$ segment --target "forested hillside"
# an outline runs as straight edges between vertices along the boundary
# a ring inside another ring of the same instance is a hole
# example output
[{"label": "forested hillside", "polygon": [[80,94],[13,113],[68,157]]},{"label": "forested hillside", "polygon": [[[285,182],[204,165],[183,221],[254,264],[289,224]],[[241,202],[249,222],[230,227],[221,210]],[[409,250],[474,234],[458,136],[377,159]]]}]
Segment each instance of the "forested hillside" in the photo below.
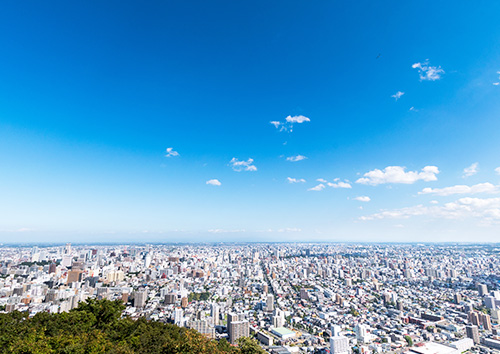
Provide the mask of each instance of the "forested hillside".
[{"label": "forested hillside", "polygon": [[175,325],[152,321],[148,321],[143,318],[136,321],[126,318],[120,318],[124,307],[120,301],[113,301],[89,299],[70,312],[58,314],[40,313],[29,319],[25,313],[15,312],[7,314],[0,314],[0,353],[121,353],[125,354],[132,353],[208,353],[212,354],[223,353],[245,354],[260,353],[265,353],[253,339],[245,338],[240,341],[239,347],[232,347],[224,340],[220,341],[210,340],[194,330],[179,327]]}]

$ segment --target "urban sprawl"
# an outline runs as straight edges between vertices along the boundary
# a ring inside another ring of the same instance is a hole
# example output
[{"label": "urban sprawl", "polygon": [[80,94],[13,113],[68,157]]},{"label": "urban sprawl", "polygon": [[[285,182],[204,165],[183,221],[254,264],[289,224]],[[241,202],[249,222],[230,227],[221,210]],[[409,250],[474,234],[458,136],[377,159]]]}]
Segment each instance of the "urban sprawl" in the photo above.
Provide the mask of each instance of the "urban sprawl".
[{"label": "urban sprawl", "polygon": [[268,353],[332,353],[337,354],[360,353],[457,354],[465,352],[495,353],[500,351],[500,246],[489,244],[474,245],[469,244],[255,244],[175,245],[106,245],[87,246],[66,244],[61,246],[14,247],[5,245],[0,247],[0,310],[4,312],[21,311],[33,316],[40,312],[56,313],[70,311],[88,298],[120,300],[127,305],[122,316],[166,322],[194,329],[209,337],[237,345],[239,337],[254,336]]}]

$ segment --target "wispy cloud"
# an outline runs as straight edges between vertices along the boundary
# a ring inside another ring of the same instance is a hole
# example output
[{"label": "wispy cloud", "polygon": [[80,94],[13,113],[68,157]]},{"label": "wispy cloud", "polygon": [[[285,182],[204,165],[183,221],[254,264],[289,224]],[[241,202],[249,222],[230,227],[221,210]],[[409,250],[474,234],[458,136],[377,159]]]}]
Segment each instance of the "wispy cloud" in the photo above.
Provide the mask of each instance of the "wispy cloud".
[{"label": "wispy cloud", "polygon": [[348,182],[338,181],[337,183],[333,183],[329,182],[326,184],[330,187],[335,188],[343,188],[348,189],[352,188],[351,184]]},{"label": "wispy cloud", "polygon": [[441,75],[445,73],[443,69],[439,66],[438,67],[434,66],[430,66],[428,60],[424,61],[426,62],[420,63],[420,62],[412,64],[412,68],[417,69],[418,69],[419,73],[420,80],[435,81],[440,79]]},{"label": "wispy cloud", "polygon": [[464,178],[469,177],[473,175],[477,174],[478,170],[478,163],[476,162],[474,163],[468,167],[466,167],[463,171],[463,176]]},{"label": "wispy cloud", "polygon": [[281,233],[286,232],[284,233],[293,232],[299,232],[303,231],[299,228],[292,228],[288,227],[286,228],[282,228],[277,230],[277,232]]},{"label": "wispy cloud", "polygon": [[433,206],[429,207],[421,205],[391,210],[387,210],[374,214],[360,217],[361,220],[398,219],[405,219],[416,216],[427,216],[435,218],[456,219],[478,218],[487,221],[500,221],[500,198],[484,198],[486,199],[466,197],[467,198],[461,198],[454,202],[447,203],[442,206]]},{"label": "wispy cloud", "polygon": [[286,158],[287,161],[295,162],[300,161],[308,158],[302,155],[297,155],[295,156],[291,156]]},{"label": "wispy cloud", "polygon": [[321,183],[316,186],[308,189],[308,191],[320,191],[324,189],[325,187],[325,185]]},{"label": "wispy cloud", "polygon": [[306,181],[307,180],[300,178],[302,179],[290,178],[292,177],[287,177],[287,181],[290,183],[305,183]]},{"label": "wispy cloud", "polygon": [[493,194],[500,193],[500,186],[496,186],[490,183],[482,183],[470,186],[464,185],[458,185],[442,188],[425,188],[418,194],[430,194],[442,196],[446,196],[458,194],[475,194],[486,193]]},{"label": "wispy cloud", "polygon": [[418,108],[417,110],[413,105],[412,107],[410,107],[409,111],[416,112],[418,112]]},{"label": "wispy cloud", "polygon": [[233,157],[230,162],[229,162],[233,170],[238,172],[245,171],[257,171],[257,168],[253,163],[254,160],[251,158],[245,161],[240,161],[236,158]]},{"label": "wispy cloud", "polygon": [[359,196],[352,199],[363,202],[370,202],[371,200],[371,198],[367,196]]},{"label": "wispy cloud", "polygon": [[246,232],[246,230],[244,229],[236,229],[232,230],[228,229],[211,229],[207,231],[210,233],[218,234],[223,233],[239,233]]},{"label": "wispy cloud", "polygon": [[500,175],[500,167],[496,167],[498,168],[495,168],[495,172]]},{"label": "wispy cloud", "polygon": [[176,150],[175,152],[172,147],[170,147],[166,149],[166,152],[165,157],[172,157],[179,156],[179,154]]},{"label": "wispy cloud", "polygon": [[414,171],[405,171],[406,168],[401,166],[389,166],[382,170],[376,169],[365,173],[363,178],[359,178],[356,182],[357,183],[369,185],[375,185],[391,183],[408,184],[412,184],[419,180],[428,181],[436,181],[437,179],[436,175],[439,173],[438,167],[434,166],[425,166],[420,172]]},{"label": "wispy cloud", "polygon": [[[500,85],[500,82],[496,81],[498,82],[493,82],[493,85],[497,86]],[[500,80],[500,71],[497,71],[497,74],[499,74],[498,80]]]},{"label": "wispy cloud", "polygon": [[271,124],[280,131],[283,131],[292,132],[294,124],[300,124],[306,122],[310,122],[309,118],[302,115],[294,116],[290,116],[290,115],[285,118],[284,122],[278,121],[271,121],[270,124]]},{"label": "wispy cloud", "polygon": [[404,94],[404,92],[399,91],[397,92],[393,95],[390,96],[394,98],[395,98],[396,101],[401,98]]},{"label": "wispy cloud", "polygon": [[327,180],[326,180],[322,178],[318,178],[316,181],[323,183],[327,183]]},{"label": "wispy cloud", "polygon": [[217,186],[221,186],[221,182],[217,179],[211,179],[205,182],[207,183],[205,184],[210,185]]}]

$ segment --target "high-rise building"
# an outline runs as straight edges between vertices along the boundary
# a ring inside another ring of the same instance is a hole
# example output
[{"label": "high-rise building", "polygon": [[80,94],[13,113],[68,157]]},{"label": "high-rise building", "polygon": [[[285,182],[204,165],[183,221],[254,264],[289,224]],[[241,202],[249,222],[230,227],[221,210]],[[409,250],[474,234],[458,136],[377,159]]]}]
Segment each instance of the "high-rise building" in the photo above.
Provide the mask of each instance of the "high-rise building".
[{"label": "high-rise building", "polygon": [[143,289],[143,290],[136,291],[134,295],[134,306],[142,308],[145,307],[146,301],[147,301],[147,297],[148,295],[147,290]]},{"label": "high-rise building", "polygon": [[487,285],[485,284],[479,284],[477,285],[478,291],[480,296],[486,295],[488,292]]},{"label": "high-rise building", "polygon": [[368,340],[368,326],[363,324],[359,324],[355,327],[356,337],[358,342],[361,343],[366,343]]},{"label": "high-rise building", "polygon": [[460,304],[462,300],[462,295],[459,293],[455,293],[454,296],[454,301],[456,304]]},{"label": "high-rise building", "polygon": [[241,320],[243,321],[231,321],[230,325],[229,338],[229,342],[232,344],[236,344],[238,343],[238,339],[242,337],[248,337],[249,335],[249,322],[245,320]]},{"label": "high-rise building", "polygon": [[177,295],[172,293],[165,295],[164,302],[166,305],[171,304],[175,304],[177,299]]},{"label": "high-rise building", "polygon": [[467,326],[466,327],[466,336],[474,341],[475,344],[479,344],[480,342],[478,326],[474,325],[469,325]]},{"label": "high-rise building", "polygon": [[186,297],[182,297],[181,300],[181,306],[182,308],[186,308],[188,305],[188,298]]},{"label": "high-rise building", "polygon": [[178,326],[183,326],[184,322],[183,314],[183,310],[180,308],[176,308],[174,311],[174,324],[176,324]]},{"label": "high-rise building", "polygon": [[209,338],[215,338],[215,328],[211,325],[205,320],[193,320],[195,321],[190,321],[188,324],[189,328],[195,329],[195,330]]},{"label": "high-rise building", "polygon": [[333,326],[332,331],[332,335],[330,338],[330,353],[333,354],[348,354],[350,351],[349,342],[348,338],[342,335],[341,336],[340,327],[338,326]]},{"label": "high-rise building", "polygon": [[274,296],[272,294],[268,294],[267,297],[266,303],[266,307],[267,311],[271,312],[274,311]]},{"label": "high-rise building", "polygon": [[473,325],[477,326],[480,324],[479,313],[476,311],[470,311],[468,314],[468,322]]},{"label": "high-rise building", "polygon": [[75,282],[78,282],[82,280],[82,276],[83,272],[80,270],[72,270],[68,272],[67,283],[68,284]]},{"label": "high-rise building", "polygon": [[276,328],[283,327],[285,324],[285,317],[284,312],[276,308],[272,317],[272,322],[274,327]]},{"label": "high-rise building", "polygon": [[214,326],[218,326],[220,323],[220,308],[217,304],[213,303],[211,305],[211,318],[212,316]]},{"label": "high-rise building", "polygon": [[492,330],[491,319],[490,320],[490,315],[482,313],[481,314],[480,316],[481,320],[481,324],[482,324],[484,329],[490,331]]},{"label": "high-rise building", "polygon": [[495,297],[488,295],[483,298],[484,304],[487,308],[492,309],[496,309],[496,301]]},{"label": "high-rise building", "polygon": [[55,263],[51,263],[49,266],[49,274],[54,273],[56,272],[57,266]]}]

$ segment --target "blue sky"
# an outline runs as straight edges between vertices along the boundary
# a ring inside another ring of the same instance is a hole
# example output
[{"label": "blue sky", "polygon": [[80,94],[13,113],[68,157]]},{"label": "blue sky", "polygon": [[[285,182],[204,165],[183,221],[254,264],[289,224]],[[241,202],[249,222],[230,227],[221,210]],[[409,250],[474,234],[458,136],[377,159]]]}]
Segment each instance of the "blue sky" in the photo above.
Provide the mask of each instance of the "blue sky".
[{"label": "blue sky", "polygon": [[297,2],[164,1],[138,2],[122,1],[38,2],[3,2],[0,11],[0,242],[128,241],[499,241],[500,223],[500,161],[500,84],[500,29],[497,16],[500,9],[498,2],[432,1],[335,1]]}]

